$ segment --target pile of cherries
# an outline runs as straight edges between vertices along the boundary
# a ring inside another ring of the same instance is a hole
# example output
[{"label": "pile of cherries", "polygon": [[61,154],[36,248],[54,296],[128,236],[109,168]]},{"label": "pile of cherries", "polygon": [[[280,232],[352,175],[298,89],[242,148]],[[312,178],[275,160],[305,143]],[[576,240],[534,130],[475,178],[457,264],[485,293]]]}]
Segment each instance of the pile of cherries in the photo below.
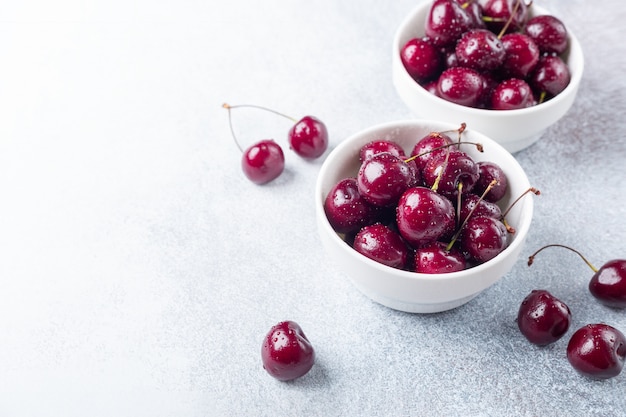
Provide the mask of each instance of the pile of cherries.
[{"label": "pile of cherries", "polygon": [[411,39],[401,48],[400,55],[404,66],[411,77],[430,92],[446,100],[465,106],[497,110],[509,110],[529,107],[551,99],[566,88],[570,80],[570,71],[562,56],[568,48],[568,35],[565,25],[557,18],[551,15],[528,16],[532,5],[520,0],[434,0],[429,10],[424,27],[425,37]]},{"label": "pile of cherries", "polygon": [[503,212],[498,204],[508,190],[508,181],[501,167],[492,162],[475,160],[461,149],[465,146],[475,146],[482,150],[482,145],[460,140],[465,124],[458,131],[458,140],[454,140],[445,132],[432,132],[417,141],[409,155],[395,142],[388,140],[375,140],[364,145],[359,152],[360,167],[355,177],[344,178],[334,185],[325,198],[324,209],[330,225],[358,252],[371,259],[394,268],[433,274],[455,272],[483,263],[493,258],[508,246],[510,233],[515,231],[505,220],[508,209]]},{"label": "pile of cherries", "polygon": [[[573,368],[581,374],[594,379],[608,379],[621,374],[626,358],[626,337],[619,329],[604,323],[592,323],[579,328],[571,337],[567,346],[567,358]],[[519,308],[517,321],[520,331],[531,343],[541,346],[549,345],[562,338],[569,329],[571,321],[571,311],[565,303],[546,290],[533,290],[523,301]],[[611,308],[621,309],[626,308],[626,259],[615,259],[607,262],[599,269],[595,268],[581,253],[565,245],[551,244],[541,248],[529,257],[528,264],[530,266],[539,252],[548,247],[560,247],[573,251],[579,255],[594,272],[589,284],[589,292],[603,304]]]},{"label": "pile of cherries", "polygon": [[246,107],[267,111],[288,119],[294,123],[287,133],[287,137],[290,148],[299,156],[306,159],[316,159],[323,155],[328,146],[328,131],[326,125],[316,117],[308,115],[298,120],[292,117],[274,110],[261,106],[246,104],[232,106],[226,103],[221,106],[228,110],[229,124],[233,138],[242,153],[241,166],[244,173],[249,180],[258,185],[267,183],[277,178],[284,171],[285,163],[284,152],[278,143],[272,139],[263,139],[244,149],[239,143],[234,132],[231,114],[231,109]]}]

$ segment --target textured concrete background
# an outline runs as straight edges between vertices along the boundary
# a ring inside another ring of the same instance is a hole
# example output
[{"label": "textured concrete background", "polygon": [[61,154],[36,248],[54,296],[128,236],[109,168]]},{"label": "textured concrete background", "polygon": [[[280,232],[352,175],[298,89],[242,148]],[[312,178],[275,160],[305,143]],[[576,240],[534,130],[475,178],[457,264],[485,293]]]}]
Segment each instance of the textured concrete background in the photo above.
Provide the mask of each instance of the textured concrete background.
[{"label": "textured concrete background", "polygon": [[[617,416],[626,413],[626,374],[600,383],[576,375],[564,356],[572,330],[590,322],[606,322],[626,331],[625,313],[600,306],[585,289],[592,272],[574,254],[556,249],[544,252],[531,269],[521,260],[503,280],[460,309],[433,315],[411,315],[390,310],[366,299],[327,261],[316,232],[312,192],[321,161],[306,162],[287,151],[286,173],[278,180],[262,188],[247,182],[239,168],[240,153],[231,138],[223,102],[262,104],[297,117],[312,113],[327,123],[331,134],[331,148],[353,133],[373,124],[412,117],[397,97],[390,80],[390,50],[394,29],[417,2],[234,0],[219,3],[203,1],[58,1],[1,2],[0,10],[0,416],[346,416],[504,416]],[[543,195],[535,199],[535,218],[523,257],[545,243],[573,244],[596,264],[626,255],[625,115],[626,105],[624,10],[620,1],[535,0],[561,18],[581,41],[587,62],[579,96],[570,112],[535,145],[515,155]],[[317,350],[317,363],[308,375],[291,383],[275,382],[260,366],[260,345],[270,326],[286,318],[299,322]],[[545,288],[568,303],[573,313],[572,329],[564,339],[546,348],[532,347],[519,333],[514,319],[521,299],[534,288]],[[273,137],[286,147],[287,121],[254,111],[232,113],[242,143]]]}]

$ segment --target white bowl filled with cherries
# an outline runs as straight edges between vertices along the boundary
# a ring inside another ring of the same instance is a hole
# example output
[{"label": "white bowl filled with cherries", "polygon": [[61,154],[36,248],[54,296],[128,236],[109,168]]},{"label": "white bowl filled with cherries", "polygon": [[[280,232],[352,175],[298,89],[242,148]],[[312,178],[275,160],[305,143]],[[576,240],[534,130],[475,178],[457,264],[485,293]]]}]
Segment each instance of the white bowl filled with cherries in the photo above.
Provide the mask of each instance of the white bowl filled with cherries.
[{"label": "white bowl filled with cherries", "polygon": [[533,198],[526,195],[539,192],[532,188],[524,171],[512,155],[498,143],[462,123],[458,125],[424,120],[407,120],[387,123],[366,129],[345,140],[330,153],[321,167],[316,186],[315,202],[319,233],[328,254],[361,292],[380,304],[405,312],[428,313],[443,311],[463,305],[508,273],[518,258],[530,227],[533,210]]},{"label": "white bowl filled with cherries", "polygon": [[402,22],[394,37],[392,55],[392,75],[394,85],[401,99],[418,117],[436,120],[464,120],[468,125],[495,140],[511,152],[522,150],[537,141],[546,129],[564,116],[573,104],[581,81],[584,67],[583,53],[577,39],[560,19],[537,5],[520,0],[429,0],[419,4]]}]

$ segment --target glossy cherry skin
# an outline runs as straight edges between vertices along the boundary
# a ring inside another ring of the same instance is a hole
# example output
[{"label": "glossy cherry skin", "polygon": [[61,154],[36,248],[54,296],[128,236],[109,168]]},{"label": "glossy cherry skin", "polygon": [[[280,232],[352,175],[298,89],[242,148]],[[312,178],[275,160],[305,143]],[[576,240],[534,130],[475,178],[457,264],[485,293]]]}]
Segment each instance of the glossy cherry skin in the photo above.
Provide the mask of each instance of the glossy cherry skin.
[{"label": "glossy cherry skin", "polygon": [[419,38],[415,38],[408,41],[401,50],[400,55],[403,64],[410,76],[416,81],[421,82],[434,78],[440,70],[442,65],[442,56],[439,49],[424,39]]},{"label": "glossy cherry skin", "polygon": [[356,232],[364,226],[373,223],[378,211],[363,199],[358,189],[356,179],[352,178],[347,178],[338,182],[330,191],[327,195],[324,202],[324,210],[329,222],[335,231],[339,233],[349,233]]},{"label": "glossy cherry skin", "polygon": [[379,153],[390,153],[394,155],[403,159],[406,158],[406,155],[403,148],[395,142],[388,140],[381,139],[369,142],[363,146],[361,148],[359,152],[359,161],[362,162]]},{"label": "glossy cherry skin", "polygon": [[510,21],[505,33],[515,32],[524,25],[528,18],[528,7],[525,1],[521,0],[478,0],[483,16],[487,18],[486,21],[487,27],[493,32],[498,33],[502,30],[506,23]]},{"label": "glossy cherry skin", "polygon": [[379,223],[376,223],[362,228],[356,235],[353,244],[353,248],[358,252],[371,259],[388,266],[399,269],[403,269],[406,265],[409,251],[408,247],[399,234],[389,227]]},{"label": "glossy cherry skin", "polygon": [[295,153],[304,158],[311,159],[317,158],[324,154],[328,146],[328,131],[326,125],[318,119],[312,116],[305,116],[291,127],[288,133],[288,140],[291,148]]},{"label": "glossy cherry skin", "polygon": [[572,336],[567,347],[567,359],[576,371],[585,376],[595,379],[606,379],[614,377],[620,374],[623,368],[626,355],[626,338],[622,332],[612,326],[601,323],[596,324],[589,324],[577,330]]},{"label": "glossy cherry skin", "polygon": [[398,203],[396,213],[396,219],[398,230],[402,237],[410,244],[417,247],[433,242],[449,234],[453,231],[455,224],[455,214],[454,207],[448,199],[428,188],[419,186],[408,189],[401,197]]},{"label": "glossy cherry skin", "polygon": [[438,79],[437,88],[437,95],[442,98],[457,104],[472,107],[477,107],[481,101],[484,87],[484,78],[476,71],[472,69],[458,66],[446,69],[442,73]]},{"label": "glossy cherry skin", "polygon": [[292,321],[283,321],[273,326],[266,335],[263,341],[261,352],[262,361],[264,369],[273,377],[281,381],[287,381],[295,379],[304,375],[311,369],[315,361],[315,350],[299,325]]},{"label": "glossy cherry skin", "polygon": [[411,152],[411,157],[415,157],[414,161],[418,170],[422,171],[429,160],[448,151],[446,146],[452,144],[452,140],[447,134],[436,132],[432,132],[421,138],[414,146]]},{"label": "glossy cherry skin", "polygon": [[456,248],[447,249],[447,243],[437,241],[418,248],[415,252],[414,271],[420,273],[436,274],[456,272],[463,270],[468,266],[465,258],[461,252]]},{"label": "glossy cherry skin", "polygon": [[357,184],[360,193],[366,201],[378,207],[385,207],[394,205],[398,200],[404,191],[416,183],[417,179],[416,177],[417,173],[413,166],[404,162],[404,160],[390,153],[385,152],[374,155],[362,163],[357,176]]},{"label": "glossy cherry skin", "polygon": [[469,258],[479,263],[483,263],[492,259],[504,250],[508,244],[508,233],[503,223],[499,220],[491,217],[477,216],[472,216],[465,225],[460,235],[460,248]]},{"label": "glossy cherry skin", "polygon": [[495,180],[496,184],[490,189],[484,197],[485,200],[492,202],[496,202],[502,199],[505,195],[508,189],[508,180],[505,173],[499,165],[494,162],[488,161],[479,161],[477,163],[479,175],[479,179],[476,182],[472,191],[475,194],[482,195],[492,181]]},{"label": "glossy cherry skin", "polygon": [[568,43],[568,36],[566,27],[559,19],[551,15],[541,15],[530,18],[524,28],[524,33],[534,40],[534,41],[542,53],[554,53],[558,55],[562,54],[567,49]]},{"label": "glossy cherry skin", "polygon": [[495,87],[491,95],[491,109],[496,110],[512,110],[521,109],[533,106],[536,104],[532,89],[527,82],[521,79],[513,78],[502,81]]},{"label": "glossy cherry skin", "polygon": [[569,83],[571,78],[569,70],[566,63],[558,56],[552,55],[541,56],[535,69],[529,79],[529,83],[536,92],[546,92],[551,96],[555,96],[565,89]]},{"label": "glossy cherry skin", "polygon": [[472,216],[481,217],[479,216],[491,217],[495,219],[500,219],[502,216],[502,212],[499,206],[495,203],[481,198],[478,195],[471,193],[463,195],[459,212],[459,223],[462,223],[467,217]]},{"label": "glossy cherry skin", "polygon": [[278,177],[284,170],[285,161],[284,154],[281,147],[270,139],[260,141],[246,149],[243,153],[241,163],[242,170],[248,179],[254,183],[260,185],[271,181]]},{"label": "glossy cherry skin", "polygon": [[479,178],[479,174],[478,167],[474,160],[466,153],[456,150],[450,150],[449,154],[443,153],[438,155],[430,160],[423,169],[423,181],[429,187],[433,187],[438,179],[439,180],[437,192],[451,199],[455,198],[459,192],[459,184],[462,183],[461,194],[469,193],[472,189]]},{"label": "glossy cherry skin", "polygon": [[503,64],[506,54],[502,41],[492,32],[486,29],[474,29],[464,33],[457,43],[455,48],[455,52],[459,66],[471,68],[478,71],[489,71],[497,69]]},{"label": "glossy cherry skin", "polygon": [[569,329],[571,321],[571,313],[569,307],[563,302],[545,290],[533,290],[530,294],[526,296],[522,302],[518,311],[517,322],[519,329],[524,336],[532,343],[540,346],[544,346],[555,342],[561,338]]},{"label": "glossy cherry skin", "polygon": [[472,19],[465,9],[454,0],[434,0],[429,11],[425,24],[425,33],[431,40],[435,46],[445,46],[455,43],[460,36],[472,26]]},{"label": "glossy cherry skin", "polygon": [[604,264],[592,277],[589,284],[589,290],[593,296],[597,298],[602,303],[610,307],[617,308],[626,308],[626,259],[615,259]]},{"label": "glossy cherry skin", "polygon": [[527,78],[536,66],[539,60],[540,54],[540,50],[534,41],[527,35],[520,33],[511,33],[503,36],[501,39],[505,52],[505,58],[502,64],[500,71],[504,73],[506,77],[523,79]]}]

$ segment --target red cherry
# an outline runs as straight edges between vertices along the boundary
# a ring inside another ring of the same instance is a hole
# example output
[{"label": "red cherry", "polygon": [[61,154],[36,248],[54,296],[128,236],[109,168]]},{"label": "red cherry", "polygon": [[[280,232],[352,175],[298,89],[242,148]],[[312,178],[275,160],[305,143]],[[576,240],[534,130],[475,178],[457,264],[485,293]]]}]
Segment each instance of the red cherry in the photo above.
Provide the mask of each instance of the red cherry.
[{"label": "red cherry", "polygon": [[428,14],[425,25],[425,33],[431,40],[435,46],[443,46],[452,44],[467,30],[472,26],[472,19],[466,10],[461,7],[455,0],[434,0]]},{"label": "red cherry", "polygon": [[438,96],[454,103],[471,107],[477,107],[482,97],[485,83],[484,78],[481,74],[473,69],[459,66],[449,68],[443,71],[438,80],[437,89]]},{"label": "red cherry", "polygon": [[526,35],[521,33],[511,33],[503,36],[501,39],[506,54],[501,70],[507,77],[523,79],[527,78],[539,61],[540,51],[533,39]]},{"label": "red cherry", "polygon": [[389,227],[379,223],[365,226],[356,234],[353,244],[353,248],[358,252],[371,259],[388,266],[399,269],[403,269],[406,265],[409,248],[398,233]]},{"label": "red cherry", "polygon": [[414,272],[423,273],[435,274],[457,272],[465,269],[467,265],[466,259],[460,251],[456,248],[448,248],[448,244],[441,242],[433,242],[417,249],[415,253]]},{"label": "red cherry", "polygon": [[367,202],[378,207],[386,207],[391,206],[396,203],[404,191],[416,183],[417,179],[416,177],[417,173],[413,164],[408,164],[401,158],[390,153],[385,152],[374,155],[362,163],[357,176],[357,183],[360,193]]},{"label": "red cherry", "polygon": [[442,64],[442,57],[438,49],[426,40],[419,38],[415,38],[408,41],[401,50],[400,55],[402,61],[407,71],[413,79],[419,82],[425,81],[434,77],[440,69]]},{"label": "red cherry", "polygon": [[557,95],[565,89],[569,83],[571,78],[568,66],[559,56],[553,55],[543,55],[539,60],[534,70],[529,79],[529,83],[534,90],[539,94],[547,94],[546,100]]},{"label": "red cherry", "polygon": [[252,182],[260,185],[271,181],[279,176],[283,172],[285,163],[283,151],[277,143],[272,140],[263,140],[246,149],[243,153],[241,162],[241,166],[244,173]]},{"label": "red cherry", "polygon": [[473,188],[472,192],[479,195],[484,192],[493,180],[497,182],[492,186],[484,197],[485,200],[492,202],[496,202],[503,198],[508,188],[508,180],[505,173],[499,165],[490,161],[478,161],[479,178]]},{"label": "red cherry", "polygon": [[534,40],[541,52],[561,54],[567,49],[568,43],[567,30],[564,24],[557,18],[551,15],[541,15],[530,18],[524,28],[524,33]]},{"label": "red cherry", "polygon": [[311,159],[317,158],[324,154],[328,146],[328,132],[325,124],[318,119],[312,116],[306,116],[294,124],[288,133],[288,140],[291,148],[295,153],[304,158]]},{"label": "red cherry", "polygon": [[575,370],[585,376],[595,379],[606,379],[614,377],[620,374],[623,368],[626,355],[626,338],[622,332],[609,325],[600,323],[598,324],[589,324],[577,330],[572,336],[567,347],[567,356],[568,360]]},{"label": "red cherry", "polygon": [[299,325],[292,321],[283,321],[273,326],[266,335],[263,341],[261,352],[262,361],[264,369],[273,377],[279,380],[284,381],[292,380],[306,374],[313,366],[315,359],[315,352],[313,347]]},{"label": "red cherry", "polygon": [[497,85],[491,94],[491,109],[496,110],[512,110],[530,107],[536,104],[532,89],[527,82],[521,79],[512,78],[503,81]]},{"label": "red cherry", "polygon": [[471,259],[479,263],[483,263],[493,258],[503,251],[508,246],[508,232],[502,221],[491,217],[471,216],[463,228],[459,237],[461,250]]},{"label": "red cherry", "polygon": [[376,213],[376,209],[365,201],[358,191],[356,179],[352,178],[347,178],[338,182],[328,193],[324,203],[324,210],[329,222],[335,231],[339,233],[351,233],[356,232],[368,224],[373,223]]},{"label": "red cherry", "polygon": [[522,334],[532,343],[540,346],[544,346],[557,341],[566,333],[569,328],[571,320],[571,313],[567,305],[546,290],[533,290],[522,302],[518,311],[517,322],[519,328]]}]

